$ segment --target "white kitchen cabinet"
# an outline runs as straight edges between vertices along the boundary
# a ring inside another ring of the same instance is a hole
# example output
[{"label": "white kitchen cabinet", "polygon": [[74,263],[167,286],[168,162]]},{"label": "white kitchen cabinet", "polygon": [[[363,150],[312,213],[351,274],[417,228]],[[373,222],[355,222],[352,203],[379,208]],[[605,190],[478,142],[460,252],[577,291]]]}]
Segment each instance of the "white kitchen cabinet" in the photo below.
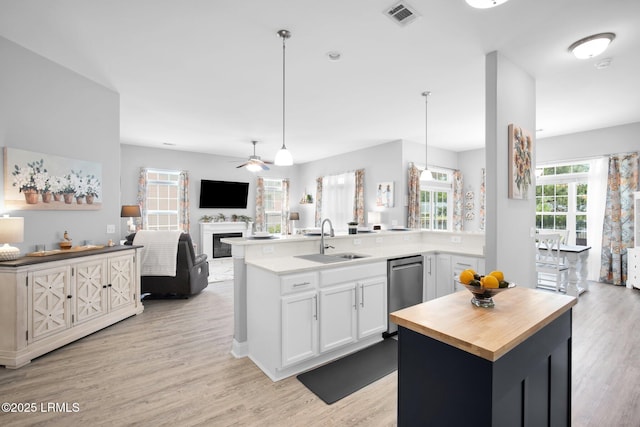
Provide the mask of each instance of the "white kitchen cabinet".
[{"label": "white kitchen cabinet", "polygon": [[451,255],[447,254],[438,254],[437,257],[436,280],[435,293],[435,297],[438,298],[453,293],[454,289],[453,281],[451,279],[452,275],[451,262]]},{"label": "white kitchen cabinet", "polygon": [[451,262],[452,280],[454,288],[454,291],[457,291],[465,289],[464,286],[459,283],[458,279],[461,272],[468,269],[471,269],[477,273],[484,275],[484,259],[474,257],[457,255],[452,255]]},{"label": "white kitchen cabinet", "polygon": [[278,276],[274,273],[251,265],[247,265],[247,311],[252,315],[248,317],[247,330],[250,358],[274,381],[293,375],[370,345],[382,339],[382,333],[387,327],[386,299],[387,295],[386,262],[327,268],[316,271]]},{"label": "white kitchen cabinet", "polygon": [[143,306],[139,298],[140,278],[137,257],[139,247],[130,246],[99,249],[40,258],[26,257],[17,260],[0,263],[0,324],[4,325],[0,330],[0,363],[9,368],[18,368],[28,363],[34,358],[119,321],[143,311]]},{"label": "white kitchen cabinet", "polygon": [[387,285],[386,276],[379,277],[363,281],[358,284],[358,290],[357,294],[358,298],[357,304],[358,318],[358,332],[357,336],[358,340],[384,332],[387,328]]},{"label": "white kitchen cabinet", "polygon": [[428,253],[423,256],[424,260],[424,265],[423,272],[424,276],[423,283],[423,301],[433,300],[436,296],[437,268],[437,254],[433,253]]},{"label": "white kitchen cabinet", "polygon": [[343,284],[320,289],[320,351],[325,352],[356,341],[357,339],[357,311],[356,296],[358,284],[353,282]]},{"label": "white kitchen cabinet", "polygon": [[312,292],[303,292],[286,296],[282,298],[282,366],[287,366],[313,357],[318,354],[318,294],[313,290]]}]

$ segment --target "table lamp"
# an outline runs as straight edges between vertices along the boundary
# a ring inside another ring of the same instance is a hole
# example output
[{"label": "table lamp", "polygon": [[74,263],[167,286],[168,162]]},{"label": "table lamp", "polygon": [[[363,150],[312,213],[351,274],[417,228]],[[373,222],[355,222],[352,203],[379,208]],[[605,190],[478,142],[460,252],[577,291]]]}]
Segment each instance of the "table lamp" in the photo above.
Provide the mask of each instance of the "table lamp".
[{"label": "table lamp", "polygon": [[295,221],[297,221],[300,219],[299,212],[290,212],[289,216],[289,220],[293,221],[292,222],[291,230],[291,234],[295,234]]},{"label": "table lamp", "polygon": [[141,211],[139,205],[122,205],[121,210],[121,218],[129,218],[127,223],[129,232],[134,233],[136,229],[133,218],[137,218],[141,217]]},{"label": "table lamp", "polygon": [[375,230],[380,230],[381,228],[380,224],[381,220],[381,216],[380,212],[374,211],[369,211],[367,215],[368,219],[368,223],[372,225],[372,229]]},{"label": "table lamp", "polygon": [[16,243],[23,242],[24,236],[24,218],[20,217],[11,217],[5,215],[0,218],[0,243],[4,243],[4,245],[0,247],[0,259],[1,261],[17,259],[20,255],[20,251],[18,248],[10,246],[9,243]]}]

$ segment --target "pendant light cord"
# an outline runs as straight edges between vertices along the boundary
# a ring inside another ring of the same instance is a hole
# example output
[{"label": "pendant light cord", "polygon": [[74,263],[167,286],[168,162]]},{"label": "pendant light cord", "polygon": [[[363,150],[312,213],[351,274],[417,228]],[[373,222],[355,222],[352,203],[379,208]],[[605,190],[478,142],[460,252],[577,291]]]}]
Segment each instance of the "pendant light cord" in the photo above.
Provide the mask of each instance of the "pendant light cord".
[{"label": "pendant light cord", "polygon": [[425,170],[428,170],[428,155],[427,151],[428,143],[427,145],[428,139],[428,98],[431,94],[431,91],[427,91],[422,93],[422,94],[425,98]]},{"label": "pendant light cord", "polygon": [[286,149],[285,140],[285,114],[286,96],[285,98],[286,90],[285,78],[286,74],[286,66],[285,68],[286,60],[285,62],[286,51],[285,46],[286,36],[282,36],[283,48],[283,60],[282,67],[283,71],[282,73],[283,77],[282,79],[283,83],[282,104],[282,118],[283,116],[282,123],[282,149]]}]

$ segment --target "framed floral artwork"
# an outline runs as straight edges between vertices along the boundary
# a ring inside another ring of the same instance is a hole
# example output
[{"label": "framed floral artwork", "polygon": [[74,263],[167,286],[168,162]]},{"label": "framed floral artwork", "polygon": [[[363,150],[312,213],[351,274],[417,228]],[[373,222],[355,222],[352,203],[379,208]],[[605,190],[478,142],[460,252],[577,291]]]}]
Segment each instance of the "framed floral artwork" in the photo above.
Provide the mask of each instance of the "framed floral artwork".
[{"label": "framed floral artwork", "polygon": [[509,166],[508,175],[509,173],[508,197],[514,199],[529,199],[529,192],[532,182],[532,166],[533,138],[531,133],[511,123],[508,127]]},{"label": "framed floral artwork", "polygon": [[6,147],[4,147],[4,196],[5,208],[9,210],[96,210],[101,209],[102,202],[101,163],[85,161]]}]

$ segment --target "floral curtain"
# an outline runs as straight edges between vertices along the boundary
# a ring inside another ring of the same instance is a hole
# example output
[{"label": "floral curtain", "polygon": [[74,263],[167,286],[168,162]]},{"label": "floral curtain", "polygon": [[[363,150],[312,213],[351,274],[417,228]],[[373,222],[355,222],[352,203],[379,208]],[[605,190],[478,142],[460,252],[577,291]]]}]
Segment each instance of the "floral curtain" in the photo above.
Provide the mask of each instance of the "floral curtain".
[{"label": "floral curtain", "polygon": [[408,172],[408,219],[407,224],[408,228],[416,229],[420,229],[420,182],[419,180],[421,171],[412,163],[409,163]]},{"label": "floral curtain", "polygon": [[138,182],[138,187],[137,202],[140,207],[141,213],[141,218],[135,218],[136,231],[144,229],[144,219],[146,216],[147,210],[146,206],[147,186],[147,168],[141,168],[140,170]]},{"label": "floral curtain", "polygon": [[486,192],[486,172],[485,168],[481,168],[481,173],[480,194],[479,201],[480,206],[479,209],[479,228],[482,232],[485,230],[485,224],[486,218],[485,214]]},{"label": "floral curtain", "polygon": [[257,177],[256,186],[256,191],[255,214],[255,231],[264,231],[265,220],[264,201],[264,179],[261,177]]},{"label": "floral curtain", "polygon": [[609,157],[609,168],[602,241],[601,264],[599,281],[616,285],[625,285],[627,277],[627,248],[634,246],[633,229],[633,192],[638,190],[638,152],[629,154],[615,155]]},{"label": "floral curtain", "polygon": [[365,224],[364,213],[365,208],[364,191],[364,169],[359,169],[355,171],[355,185],[354,214],[354,219],[360,224]]},{"label": "floral curtain", "polygon": [[181,171],[179,179],[179,216],[181,223],[181,230],[185,233],[190,233],[190,210],[189,191],[188,193],[189,185],[189,176],[187,171]]},{"label": "floral curtain", "polygon": [[282,198],[283,196],[282,207],[281,226],[282,234],[287,235],[291,234],[291,221],[289,220],[290,208],[290,182],[288,178],[282,179],[282,192],[283,190]]},{"label": "floral curtain", "polygon": [[464,221],[463,220],[464,216],[463,195],[464,192],[463,187],[463,176],[461,170],[453,170],[453,217],[452,215],[453,222],[453,231],[462,231],[464,227],[463,225]]},{"label": "floral curtain", "polygon": [[316,181],[316,196],[315,219],[315,227],[321,227],[322,207],[322,199],[323,177],[318,177]]}]

